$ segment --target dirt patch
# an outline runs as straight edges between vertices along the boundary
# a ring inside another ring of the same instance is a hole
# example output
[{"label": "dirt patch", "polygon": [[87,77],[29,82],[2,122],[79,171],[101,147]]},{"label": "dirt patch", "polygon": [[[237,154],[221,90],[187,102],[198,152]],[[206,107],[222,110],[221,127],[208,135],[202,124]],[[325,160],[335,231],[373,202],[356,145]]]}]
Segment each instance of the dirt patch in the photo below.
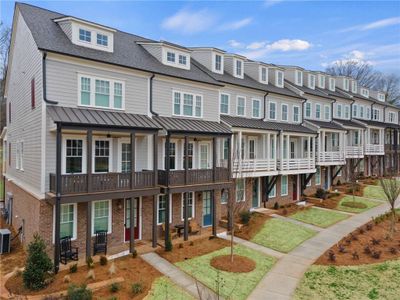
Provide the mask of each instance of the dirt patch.
[{"label": "dirt patch", "polygon": [[236,273],[246,273],[250,272],[254,270],[256,266],[256,264],[253,260],[243,256],[233,254],[233,261],[231,261],[231,256],[229,255],[223,255],[215,257],[210,261],[211,266],[219,270],[224,271]]},{"label": "dirt patch", "polygon": [[16,237],[16,231],[12,227],[5,223],[5,220],[0,216],[0,228],[8,228],[11,232],[11,238],[13,239],[11,242],[10,253],[3,254],[1,255],[0,272],[0,277],[13,271],[17,267],[19,268],[24,266],[26,259],[26,253],[20,241],[19,237]]},{"label": "dirt patch", "polygon": [[[332,247],[321,256],[315,263],[319,265],[355,265],[376,263],[395,259],[400,257],[400,222],[396,222],[396,231],[392,239],[387,239],[390,223],[388,219],[386,219],[377,224],[372,221],[360,227],[344,238],[336,245]],[[332,255],[335,255],[335,261],[332,261]]]},{"label": "dirt patch", "polygon": [[226,240],[218,238],[206,238],[202,239],[198,239],[193,241],[188,241],[178,244],[174,245],[173,250],[168,252],[163,249],[157,249],[156,252],[161,256],[170,262],[173,263],[186,260],[195,257],[204,255],[226,247],[230,245],[230,242]]},{"label": "dirt patch", "polygon": [[[122,277],[126,280],[119,284],[119,291],[111,294],[109,287],[103,288],[94,292],[94,297],[105,297],[106,300],[111,296],[115,296],[119,299],[143,299],[151,288],[153,281],[162,274],[140,258],[132,258],[130,255],[114,260],[115,268],[115,274],[110,277],[109,270],[111,266],[110,260],[107,265],[103,266],[97,263],[93,269],[95,275],[95,279],[87,279],[88,269],[86,266],[79,267],[77,273],[69,273],[69,269],[60,272],[55,276],[54,281],[42,290],[33,292],[24,288],[22,275],[17,275],[10,278],[5,285],[8,290],[15,294],[24,295],[31,294],[29,295],[48,294],[68,289],[69,284],[81,285],[85,283],[88,284],[102,281],[118,277]],[[133,283],[139,283],[142,288],[142,292],[134,296],[131,287]],[[70,283],[63,282],[66,275],[70,276]]]},{"label": "dirt patch", "polygon": [[270,217],[260,213],[253,213],[248,224],[243,226],[240,230],[235,230],[234,234],[238,237],[243,239],[250,240],[260,231],[264,224]]}]

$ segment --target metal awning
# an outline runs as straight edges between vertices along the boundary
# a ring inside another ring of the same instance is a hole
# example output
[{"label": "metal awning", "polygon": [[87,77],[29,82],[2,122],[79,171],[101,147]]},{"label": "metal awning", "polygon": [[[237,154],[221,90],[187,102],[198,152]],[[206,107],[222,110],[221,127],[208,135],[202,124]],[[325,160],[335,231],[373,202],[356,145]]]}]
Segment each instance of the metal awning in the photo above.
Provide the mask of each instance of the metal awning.
[{"label": "metal awning", "polygon": [[358,122],[355,122],[351,120],[343,119],[334,119],[334,123],[335,122],[339,124],[344,127],[351,127],[356,128],[365,129],[366,127]]},{"label": "metal awning", "polygon": [[212,121],[208,121],[196,119],[181,118],[173,117],[164,117],[158,116],[153,119],[158,122],[164,130],[165,129],[168,133],[177,134],[183,134],[187,133],[194,134],[200,134],[223,135],[231,135],[232,133],[229,127],[224,124],[218,122]]},{"label": "metal awning", "polygon": [[311,120],[307,119],[306,122],[318,128],[326,129],[337,130],[346,131],[346,129],[337,123],[330,121],[325,121]]}]

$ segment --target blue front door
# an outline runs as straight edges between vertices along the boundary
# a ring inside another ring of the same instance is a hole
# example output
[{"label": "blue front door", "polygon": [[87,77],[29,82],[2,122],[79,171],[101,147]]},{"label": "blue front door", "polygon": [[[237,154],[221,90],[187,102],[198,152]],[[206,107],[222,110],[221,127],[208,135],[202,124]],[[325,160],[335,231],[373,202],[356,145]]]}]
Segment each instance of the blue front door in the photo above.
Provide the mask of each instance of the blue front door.
[{"label": "blue front door", "polygon": [[203,226],[208,226],[212,225],[212,217],[211,196],[211,192],[209,191],[205,192],[203,192]]}]

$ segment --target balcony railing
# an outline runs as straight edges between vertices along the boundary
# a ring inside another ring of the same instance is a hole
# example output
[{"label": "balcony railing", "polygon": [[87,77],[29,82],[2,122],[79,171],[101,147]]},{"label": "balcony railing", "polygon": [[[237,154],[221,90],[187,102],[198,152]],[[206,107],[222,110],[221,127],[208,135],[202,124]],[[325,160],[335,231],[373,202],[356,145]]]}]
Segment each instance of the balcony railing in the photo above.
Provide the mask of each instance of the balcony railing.
[{"label": "balcony railing", "polygon": [[233,162],[233,172],[246,172],[275,171],[277,166],[277,164],[276,159],[246,159],[238,160],[238,159]]},{"label": "balcony railing", "polygon": [[347,158],[351,158],[362,157],[364,154],[363,147],[361,146],[346,146],[345,149],[345,154]]},{"label": "balcony railing", "polygon": [[365,154],[367,155],[371,155],[378,154],[383,155],[384,153],[384,145],[382,144],[367,144],[365,147]]},{"label": "balcony railing", "polygon": [[[215,170],[215,181],[213,177],[214,175],[214,169],[191,169],[187,171],[187,179],[185,183],[185,170],[170,170],[169,175],[169,185],[172,186],[188,185],[199,184],[208,184],[216,182],[225,182],[230,180],[229,168],[217,167]],[[158,184],[167,186],[167,171],[163,170],[158,170]]]},{"label": "balcony railing", "polygon": [[292,159],[282,159],[284,160],[278,162],[278,165],[281,171],[290,170],[297,170],[314,169],[315,167],[315,162],[313,158],[307,159],[309,158],[296,158]]},{"label": "balcony railing", "polygon": [[325,151],[317,153],[317,156],[318,162],[323,163],[328,163],[343,162],[345,158],[344,157],[344,153],[341,151]]},{"label": "balcony railing", "polygon": [[[87,174],[69,174],[61,175],[61,194],[76,194],[97,192],[116,191],[145,188],[149,188],[154,186],[154,171],[143,171],[139,172],[135,172],[133,185],[131,187],[131,173],[112,173],[90,174],[91,184],[89,185]],[[50,192],[55,193],[56,191],[56,175],[52,173],[50,176]]]}]

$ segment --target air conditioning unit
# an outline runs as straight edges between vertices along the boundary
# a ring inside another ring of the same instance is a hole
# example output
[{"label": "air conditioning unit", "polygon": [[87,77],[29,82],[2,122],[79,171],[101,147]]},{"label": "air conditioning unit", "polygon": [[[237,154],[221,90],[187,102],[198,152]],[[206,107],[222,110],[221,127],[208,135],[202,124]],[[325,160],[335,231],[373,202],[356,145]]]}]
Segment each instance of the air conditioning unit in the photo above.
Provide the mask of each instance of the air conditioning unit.
[{"label": "air conditioning unit", "polygon": [[10,251],[11,238],[11,234],[10,230],[6,229],[0,229],[0,254],[7,253],[11,252]]}]

